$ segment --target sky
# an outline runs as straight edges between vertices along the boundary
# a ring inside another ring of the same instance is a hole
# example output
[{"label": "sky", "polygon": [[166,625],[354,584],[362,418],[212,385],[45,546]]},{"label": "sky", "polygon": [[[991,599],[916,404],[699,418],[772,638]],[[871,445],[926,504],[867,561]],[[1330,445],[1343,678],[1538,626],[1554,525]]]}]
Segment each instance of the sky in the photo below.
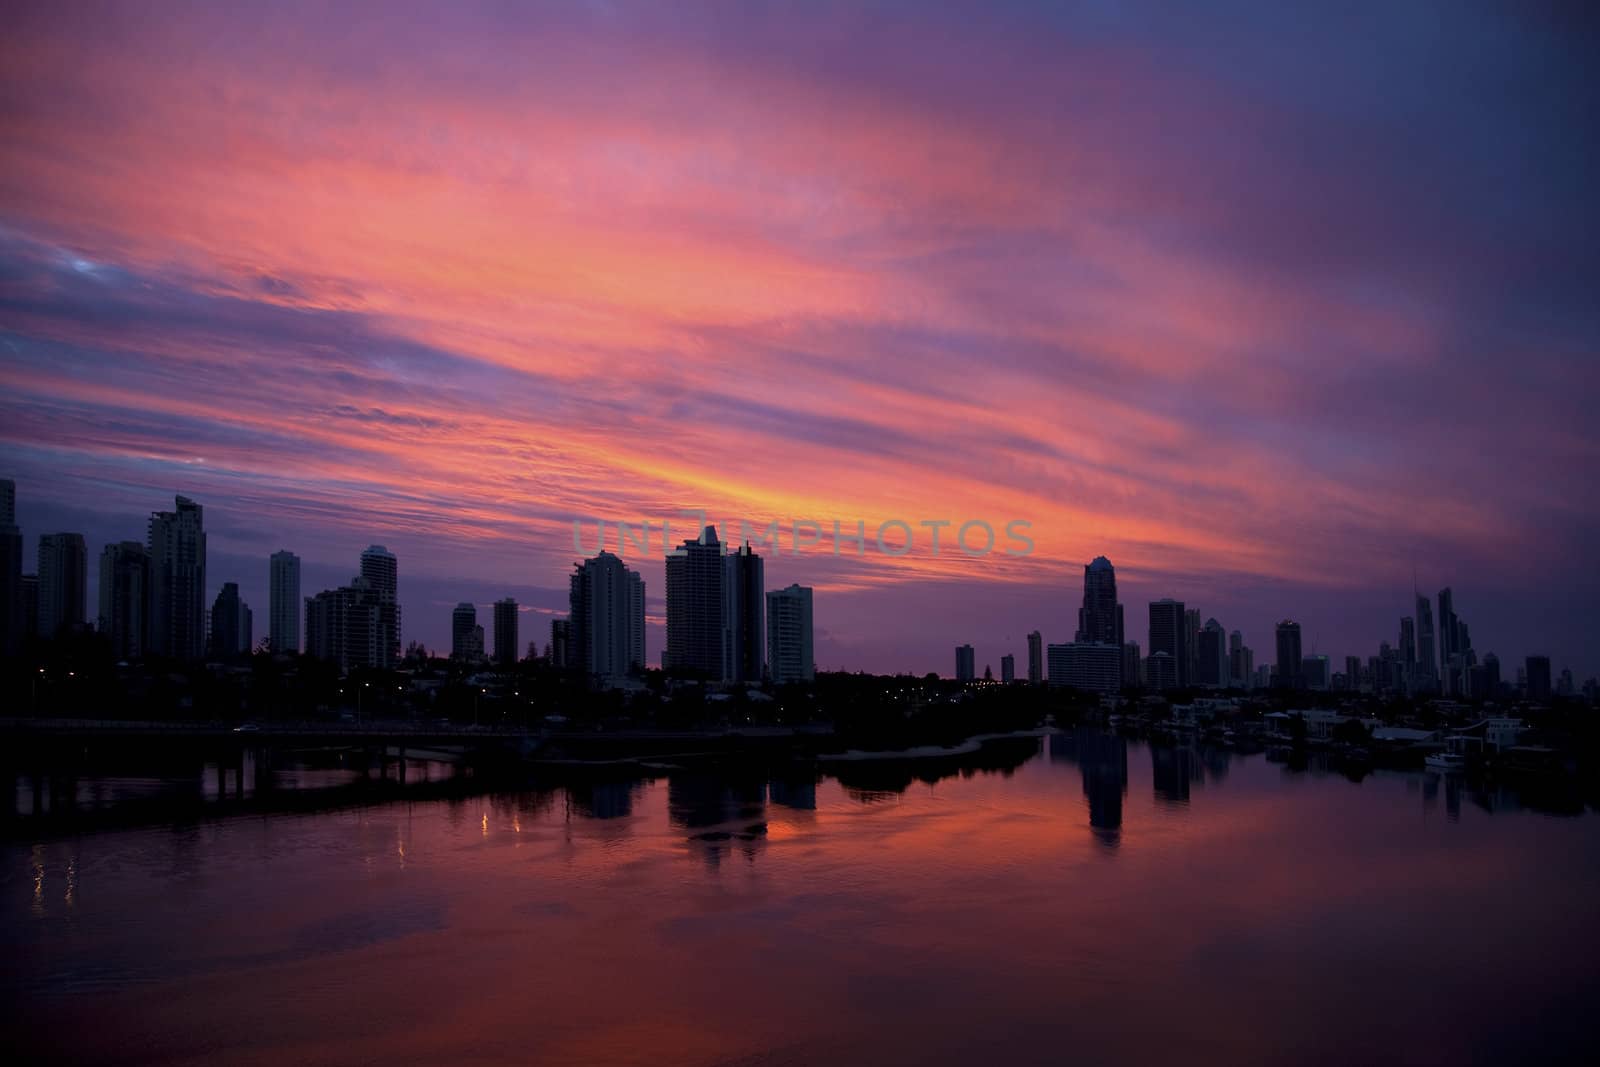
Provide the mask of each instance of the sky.
[{"label": "sky", "polygon": [[[1279,4],[358,4],[50,5],[11,7],[0,50],[0,474],[14,478],[30,564],[39,532],[81,530],[90,545],[143,536],[146,516],[183,492],[206,507],[212,589],[236,579],[265,631],[267,555],[285,547],[304,557],[306,594],[347,580],[371,542],[398,554],[405,638],[447,647],[451,607],[516,596],[526,642],[564,612],[577,520],[652,524],[650,552],[623,551],[647,581],[650,661],[664,645],[660,522],[683,538],[702,509],[724,535],[778,521],[785,552],[766,551],[767,586],[813,585],[820,668],[953,673],[953,645],[974,643],[980,671],[1040,629],[1048,643],[1072,639],[1085,562],[1104,554],[1116,565],[1130,640],[1145,642],[1146,602],[1174,595],[1243,634],[1266,663],[1277,619],[1300,620],[1308,653],[1373,655],[1412,609],[1412,590],[1451,586],[1476,648],[1511,662],[1540,651],[1583,678],[1600,672],[1596,403],[1600,398],[1600,164],[1595,9],[1583,4],[1418,3],[1308,12]],[[950,551],[950,536],[971,519],[998,532],[988,555]],[[877,552],[874,531],[896,518],[917,532],[906,555]],[[832,522],[868,529],[867,552],[830,552]],[[823,544],[790,553],[796,520],[822,524]],[[1006,555],[1005,525],[1026,521],[1031,554]],[[938,557],[924,522],[950,520]]]}]

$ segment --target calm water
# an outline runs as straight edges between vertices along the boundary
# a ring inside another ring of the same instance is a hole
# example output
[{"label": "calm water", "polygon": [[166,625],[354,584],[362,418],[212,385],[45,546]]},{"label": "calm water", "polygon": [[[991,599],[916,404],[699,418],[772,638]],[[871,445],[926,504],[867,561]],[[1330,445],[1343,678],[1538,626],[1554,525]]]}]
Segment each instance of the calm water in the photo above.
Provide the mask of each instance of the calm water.
[{"label": "calm water", "polygon": [[1082,732],[988,748],[979,761],[1007,771],[925,766],[923,782],[901,767],[843,767],[845,781],[704,772],[577,789],[208,822],[195,827],[112,832],[5,848],[1,921],[9,1038],[31,1059],[194,1063],[287,1062],[816,1063],[1146,1061],[1483,1062],[1592,1053],[1592,1008],[1600,986],[1600,818],[1546,816],[1418,774],[1376,774],[1361,782],[1218,751],[1155,748]]}]

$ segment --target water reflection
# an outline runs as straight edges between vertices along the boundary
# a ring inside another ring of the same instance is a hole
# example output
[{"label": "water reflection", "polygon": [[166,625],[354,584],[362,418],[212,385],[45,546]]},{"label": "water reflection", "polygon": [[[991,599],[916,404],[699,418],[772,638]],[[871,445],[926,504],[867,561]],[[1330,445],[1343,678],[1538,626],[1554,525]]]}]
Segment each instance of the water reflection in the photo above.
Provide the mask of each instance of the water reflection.
[{"label": "water reflection", "polygon": [[1083,793],[1088,802],[1088,822],[1096,838],[1104,845],[1114,848],[1120,843],[1124,799],[1128,786],[1127,740],[1118,735],[1099,731],[1092,728],[1079,728],[1073,732],[1052,734],[1049,739],[1049,755],[1052,762],[1080,765]]}]

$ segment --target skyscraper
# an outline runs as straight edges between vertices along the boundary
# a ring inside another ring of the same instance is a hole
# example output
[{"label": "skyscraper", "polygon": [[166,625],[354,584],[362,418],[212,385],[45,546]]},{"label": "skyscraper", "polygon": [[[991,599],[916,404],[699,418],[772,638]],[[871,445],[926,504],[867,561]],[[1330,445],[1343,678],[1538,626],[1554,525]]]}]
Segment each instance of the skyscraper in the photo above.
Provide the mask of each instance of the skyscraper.
[{"label": "skyscraper", "polygon": [[1399,645],[1400,659],[1404,686],[1408,691],[1414,687],[1417,670],[1417,656],[1415,626],[1413,618],[1408,616],[1400,619]]},{"label": "skyscraper", "polygon": [[203,524],[203,508],[191,500],[178,495],[173,511],[152,513],[148,526],[147,548],[151,570],[151,589],[148,628],[150,653],[181,660],[199,660],[205,651],[206,536]]},{"label": "skyscraper", "polygon": [[460,602],[452,611],[452,658],[458,660],[470,660],[472,653],[471,647],[474,628],[477,626],[475,605],[470,602]]},{"label": "skyscraper", "polygon": [[571,647],[571,618],[559,618],[551,621],[550,653],[549,658],[550,666],[557,669],[565,669],[573,665]]},{"label": "skyscraper", "polygon": [[1151,654],[1145,661],[1144,672],[1144,683],[1147,688],[1156,692],[1165,692],[1179,687],[1177,665],[1175,657],[1169,651],[1163,650]]},{"label": "skyscraper", "polygon": [[210,615],[210,630],[209,651],[212,656],[225,659],[247,654],[250,650],[253,637],[252,612],[240,596],[237,582],[225,582],[215,599]]},{"label": "skyscraper", "polygon": [[1199,669],[1198,638],[1201,627],[1200,611],[1196,608],[1188,608],[1184,613],[1182,654],[1180,658],[1180,668],[1183,687],[1196,686]]},{"label": "skyscraper", "polygon": [[1067,644],[1052,644],[1047,647],[1049,682],[1052,687],[1069,686],[1083,691],[1107,694],[1117,692],[1121,685],[1122,659],[1122,646],[1096,642],[1074,642]]},{"label": "skyscraper", "polygon": [[15,487],[12,479],[0,480],[0,656],[11,655],[19,652],[26,627],[23,616],[22,577],[23,540],[15,521]]},{"label": "skyscraper", "polygon": [[39,633],[46,638],[55,637],[63,630],[80,626],[86,621],[87,555],[84,538],[78,533],[41,534],[38,552],[39,599]]},{"label": "skyscraper", "polygon": [[300,558],[288,550],[281,550],[270,556],[269,573],[269,643],[273,653],[298,653],[300,649]]},{"label": "skyscraper", "polygon": [[1445,587],[1437,594],[1438,608],[1438,633],[1440,677],[1444,678],[1458,650],[1458,620],[1453,608],[1453,592],[1449,587]]},{"label": "skyscraper", "polygon": [[1043,680],[1043,647],[1042,636],[1039,631],[1032,631],[1027,636],[1028,662],[1028,681],[1030,685],[1039,685]]},{"label": "skyscraper", "polygon": [[965,682],[974,681],[976,677],[975,668],[975,651],[972,645],[964,644],[956,647],[955,652],[955,677],[958,682]]},{"label": "skyscraper", "polygon": [[1551,664],[1548,655],[1528,655],[1525,662],[1526,684],[1526,695],[1529,700],[1540,701],[1548,701],[1552,693],[1552,685]]},{"label": "skyscraper", "polygon": [[1435,688],[1438,664],[1435,653],[1435,636],[1432,606],[1427,598],[1418,594],[1416,600],[1417,638],[1416,675],[1415,686],[1422,691]]},{"label": "skyscraper", "polygon": [[374,666],[391,669],[398,664],[401,654],[401,620],[398,599],[398,566],[396,556],[383,545],[371,545],[363,552],[360,559],[360,575],[366,582],[378,604],[378,618],[376,638],[377,659]]},{"label": "skyscraper", "polygon": [[712,680],[723,676],[723,550],[714,526],[706,526],[700,539],[686,540],[667,557],[665,565],[667,629],[663,667],[690,671]]},{"label": "skyscraper", "polygon": [[1301,630],[1298,623],[1286,619],[1276,625],[1276,644],[1277,684],[1280,688],[1298,689],[1304,688],[1303,663],[1301,648]]},{"label": "skyscraper", "polygon": [[[1149,654],[1153,657],[1164,652],[1175,673],[1171,688],[1180,688],[1189,685],[1185,635],[1185,607],[1182,601],[1165,598],[1149,604]],[[1155,689],[1157,685],[1155,678],[1148,678],[1147,683]]]},{"label": "skyscraper", "polygon": [[144,545],[134,540],[106,545],[100,558],[97,627],[109,640],[113,656],[126,661],[143,656],[147,637],[147,612],[150,584],[150,560]]},{"label": "skyscraper", "polygon": [[1003,684],[1012,684],[1015,680],[1015,658],[1013,654],[1007,653],[1002,656],[1001,661],[1001,680]]},{"label": "skyscraper", "polygon": [[723,557],[723,678],[730,681],[758,683],[762,680],[766,646],[763,624],[765,606],[763,560],[747,545]]},{"label": "skyscraper", "polygon": [[773,685],[812,681],[814,677],[813,630],[813,589],[793,584],[787,587],[765,593],[768,637],[768,667]]},{"label": "skyscraper", "polygon": [[644,665],[646,655],[644,629],[645,584],[638,573],[626,567],[620,558],[603,550],[593,558],[575,565],[569,584],[571,664],[601,684],[622,679]]},{"label": "skyscraper", "polygon": [[1102,643],[1119,645],[1123,643],[1114,567],[1106,557],[1100,555],[1084,568],[1083,600],[1078,615],[1078,627],[1074,641],[1081,643]]},{"label": "skyscraper", "polygon": [[502,667],[515,666],[520,653],[518,645],[518,604],[514,598],[507,597],[495,602],[493,609],[494,649],[495,662]]},{"label": "skyscraper", "polygon": [[1213,688],[1227,688],[1230,680],[1230,672],[1226,633],[1220,623],[1214,618],[1209,618],[1197,636],[1197,659],[1196,684]]}]

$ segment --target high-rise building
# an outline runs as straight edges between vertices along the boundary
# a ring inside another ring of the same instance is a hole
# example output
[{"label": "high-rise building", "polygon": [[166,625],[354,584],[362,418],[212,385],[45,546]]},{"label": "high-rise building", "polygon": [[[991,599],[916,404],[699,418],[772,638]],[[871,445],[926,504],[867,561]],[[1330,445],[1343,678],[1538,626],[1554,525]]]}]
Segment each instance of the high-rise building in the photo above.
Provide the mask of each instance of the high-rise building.
[{"label": "high-rise building", "polygon": [[1042,634],[1038,631],[1032,631],[1027,636],[1028,662],[1028,681],[1030,685],[1039,685],[1044,679],[1043,649]]},{"label": "high-rise building", "polygon": [[1136,642],[1125,642],[1122,646],[1122,687],[1127,688],[1138,688],[1144,684],[1140,644]]},{"label": "high-rise building", "polygon": [[1015,658],[1013,654],[1007,653],[1002,656],[1001,661],[1001,680],[1003,684],[1012,684],[1015,680]]},{"label": "high-rise building", "polygon": [[768,638],[768,667],[773,685],[812,681],[814,677],[813,622],[813,589],[795,584],[766,593],[766,626]]},{"label": "high-rise building", "polygon": [[1326,655],[1315,655],[1302,658],[1300,666],[1300,677],[1303,687],[1319,691],[1327,691],[1331,685],[1331,667],[1329,659]]},{"label": "high-rise building", "polygon": [[41,534],[38,551],[39,601],[39,633],[45,637],[54,637],[64,630],[82,626],[86,619],[87,553],[83,535],[75,533]]},{"label": "high-rise building", "polygon": [[1095,642],[1075,642],[1067,644],[1052,644],[1046,647],[1050,686],[1067,686],[1081,690],[1105,694],[1117,692],[1121,685],[1122,655],[1121,646]]},{"label": "high-rise building", "polygon": [[1529,700],[1540,701],[1548,701],[1552,694],[1552,685],[1551,664],[1548,655],[1528,655],[1525,662],[1526,682],[1526,695]]},{"label": "high-rise building", "polygon": [[15,489],[14,480],[0,480],[0,656],[14,655],[19,651],[26,628],[23,616],[22,589],[22,568],[23,542],[21,532],[15,521]]},{"label": "high-rise building", "polygon": [[1363,672],[1361,658],[1357,656],[1345,656],[1345,683],[1348,690],[1353,692],[1361,689]]},{"label": "high-rise building", "polygon": [[1498,695],[1501,683],[1500,659],[1491,651],[1484,656],[1482,666],[1484,673],[1484,691],[1481,695],[1487,697],[1492,697]]},{"label": "high-rise building", "polygon": [[1233,630],[1229,637],[1229,664],[1230,684],[1237,688],[1250,688],[1253,683],[1253,651],[1244,644],[1241,630]]},{"label": "high-rise building", "polygon": [[99,575],[97,629],[108,638],[114,656],[122,661],[136,659],[143,656],[147,639],[147,610],[150,586],[150,560],[144,545],[134,540],[106,545],[100,558]]},{"label": "high-rise building", "polygon": [[710,679],[721,678],[723,669],[723,587],[724,573],[723,550],[714,526],[706,526],[700,538],[687,540],[667,556],[665,568],[667,628],[663,667],[693,672]]},{"label": "high-rise building", "polygon": [[398,566],[396,556],[383,545],[371,545],[360,555],[360,576],[367,584],[378,605],[378,627],[376,636],[377,658],[375,666],[392,669],[398,664],[401,656],[401,614],[398,599]]},{"label": "high-rise building", "polygon": [[[1151,657],[1163,653],[1167,654],[1176,675],[1172,685],[1164,688],[1180,688],[1189,684],[1189,669],[1186,659],[1185,620],[1186,614],[1184,602],[1169,598],[1149,603],[1149,648]],[[1156,688],[1156,681],[1147,675],[1147,684],[1152,688]]]},{"label": "high-rise building", "polygon": [[1285,619],[1276,625],[1276,685],[1281,688],[1298,689],[1305,688],[1301,647],[1301,629],[1298,623]]},{"label": "high-rise building", "polygon": [[1420,690],[1433,690],[1436,686],[1438,661],[1435,654],[1435,633],[1431,602],[1424,596],[1416,595],[1417,642],[1416,671],[1414,686]]},{"label": "high-rise building", "polygon": [[460,602],[452,611],[452,658],[458,660],[470,660],[473,629],[477,625],[475,605],[470,602]]},{"label": "high-rise building", "polygon": [[269,566],[269,643],[273,653],[298,653],[300,649],[300,558],[292,552],[283,549],[271,555]]},{"label": "high-rise building", "polygon": [[975,651],[972,645],[968,644],[956,646],[955,653],[955,677],[958,682],[969,682],[976,680],[975,663]]},{"label": "high-rise building", "polygon": [[205,649],[206,535],[204,531],[202,507],[188,498],[177,496],[174,511],[153,513],[149,519],[147,545],[151,570],[151,591],[148,623],[149,653],[189,661],[202,659]]},{"label": "high-rise building", "polygon": [[571,663],[591,679],[602,684],[618,681],[644,666],[646,656],[644,629],[645,586],[640,574],[626,567],[620,558],[603,549],[597,556],[576,565],[569,583]]},{"label": "high-rise building", "polygon": [[1188,688],[1198,684],[1199,663],[1198,652],[1198,638],[1201,627],[1200,611],[1195,608],[1189,608],[1184,613],[1183,641],[1181,663],[1183,685]]},{"label": "high-rise building", "polygon": [[494,642],[494,650],[495,662],[503,667],[515,666],[520,650],[518,646],[518,604],[514,598],[507,597],[495,602],[493,610]]},{"label": "high-rise building", "polygon": [[571,620],[563,618],[552,619],[550,643],[550,666],[557,669],[566,669],[573,665],[571,649]]},{"label": "high-rise building", "polygon": [[1089,642],[1122,645],[1123,639],[1114,568],[1107,558],[1101,555],[1084,567],[1084,584],[1082,605],[1079,611],[1075,641],[1079,643]]},{"label": "high-rise building", "polygon": [[1197,635],[1196,684],[1212,688],[1228,688],[1230,681],[1230,668],[1226,632],[1216,618],[1209,618]]},{"label": "high-rise building", "polygon": [[1441,672],[1439,677],[1444,677],[1458,650],[1458,620],[1453,608],[1453,593],[1449,587],[1445,587],[1437,594],[1438,610],[1438,638]]},{"label": "high-rise building", "polygon": [[765,605],[763,560],[747,544],[724,557],[722,628],[723,650],[722,677],[727,681],[758,683],[763,679],[766,644],[763,626]]},{"label": "high-rise building", "polygon": [[217,595],[210,613],[210,628],[209,651],[212,656],[226,659],[249,653],[253,637],[252,613],[240,595],[236,582],[225,582]]},{"label": "high-rise building", "polygon": [[1163,650],[1152,653],[1145,661],[1144,668],[1145,687],[1159,693],[1179,688],[1177,664],[1175,656],[1170,651]]},{"label": "high-rise building", "polygon": [[1417,656],[1415,626],[1413,617],[1407,616],[1400,619],[1399,650],[1401,668],[1404,678],[1404,684],[1407,689],[1414,687],[1417,670]]}]

